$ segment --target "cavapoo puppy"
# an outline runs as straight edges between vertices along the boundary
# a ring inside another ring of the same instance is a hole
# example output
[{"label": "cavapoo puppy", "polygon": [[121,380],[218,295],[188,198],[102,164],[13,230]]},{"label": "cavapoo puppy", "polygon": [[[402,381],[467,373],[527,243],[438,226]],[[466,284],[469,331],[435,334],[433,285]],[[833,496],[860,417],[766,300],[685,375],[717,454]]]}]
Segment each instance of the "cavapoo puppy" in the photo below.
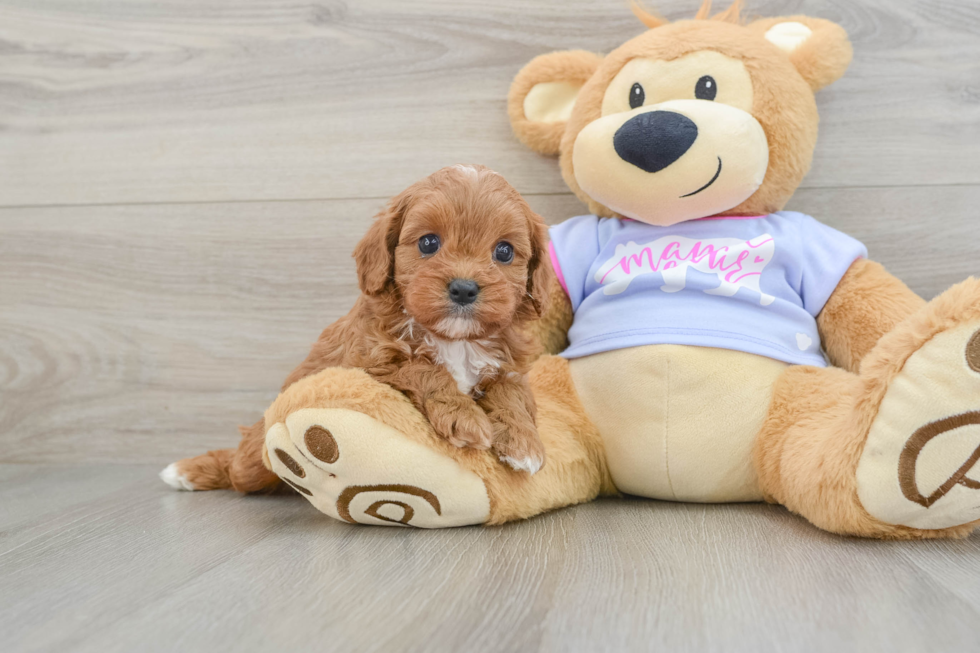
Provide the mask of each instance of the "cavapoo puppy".
[{"label": "cavapoo puppy", "polygon": [[[376,218],[354,252],[361,295],[350,312],[323,331],[306,360],[289,375],[282,388],[330,366],[361,368],[376,379],[403,392],[427,418],[437,434],[457,446],[493,450],[509,467],[534,474],[543,465],[545,454],[535,428],[535,407],[526,376],[536,350],[520,327],[540,316],[546,302],[548,257],[546,225],[509,183],[486,167],[457,165],[440,170],[398,194]],[[184,489],[211,489],[231,487],[248,492],[277,487],[279,479],[264,467],[261,459],[266,427],[261,422],[243,430],[239,448],[215,451],[170,465],[160,476],[172,486]]]}]

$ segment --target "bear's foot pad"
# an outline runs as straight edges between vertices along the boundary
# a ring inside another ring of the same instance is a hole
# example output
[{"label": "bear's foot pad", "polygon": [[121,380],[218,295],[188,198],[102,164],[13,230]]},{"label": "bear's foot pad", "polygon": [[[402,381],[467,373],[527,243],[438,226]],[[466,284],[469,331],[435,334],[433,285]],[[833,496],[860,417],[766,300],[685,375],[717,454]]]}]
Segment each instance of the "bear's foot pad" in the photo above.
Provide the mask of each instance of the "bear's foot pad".
[{"label": "bear's foot pad", "polygon": [[429,528],[450,527],[485,523],[489,517],[489,498],[483,480],[451,459],[407,437],[395,429],[367,415],[352,410],[331,408],[306,408],[294,412],[267,430],[266,445],[272,470],[322,512],[333,518],[351,523]]},{"label": "bear's foot pad", "polygon": [[891,381],[869,433],[857,470],[858,494],[862,504],[869,514],[886,523],[927,530],[949,528],[980,520],[980,359],[980,323],[972,321],[936,335],[908,359],[901,372]]}]

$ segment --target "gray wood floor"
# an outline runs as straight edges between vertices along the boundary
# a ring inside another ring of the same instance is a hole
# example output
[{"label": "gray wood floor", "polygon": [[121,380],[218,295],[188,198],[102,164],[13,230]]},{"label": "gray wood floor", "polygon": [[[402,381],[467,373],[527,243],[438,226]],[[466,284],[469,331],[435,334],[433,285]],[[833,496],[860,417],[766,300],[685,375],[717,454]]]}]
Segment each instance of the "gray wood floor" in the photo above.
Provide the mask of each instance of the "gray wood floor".
[{"label": "gray wood floor", "polygon": [[[0,0],[0,629],[3,651],[266,650],[392,651],[741,650],[976,650],[980,644],[980,540],[905,544],[846,540],[821,533],[777,507],[684,505],[633,500],[603,501],[501,528],[425,532],[360,528],[329,521],[297,498],[171,493],[154,476],[161,465],[188,454],[236,443],[235,424],[254,422],[321,328],[347,311],[357,291],[349,251],[385,198],[440,166],[460,162],[484,162],[508,177],[552,223],[584,211],[563,185],[555,162],[526,152],[510,134],[503,103],[510,78],[534,54],[572,46],[606,52],[640,30],[622,0],[369,0],[290,3],[273,0]],[[855,42],[856,60],[845,79],[819,95],[823,129],[813,170],[790,205],[863,239],[876,257],[926,298],[980,270],[980,5],[974,0],[747,0],[749,16],[804,12],[842,22]],[[699,0],[664,0],[656,4],[669,18],[690,17]]]}]

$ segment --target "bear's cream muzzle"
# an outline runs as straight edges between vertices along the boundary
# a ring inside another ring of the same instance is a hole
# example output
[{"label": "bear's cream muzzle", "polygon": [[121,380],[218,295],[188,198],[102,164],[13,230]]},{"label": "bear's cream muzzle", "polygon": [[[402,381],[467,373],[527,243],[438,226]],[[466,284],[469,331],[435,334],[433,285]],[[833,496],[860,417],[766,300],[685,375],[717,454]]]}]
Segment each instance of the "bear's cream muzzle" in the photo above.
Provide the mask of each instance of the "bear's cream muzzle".
[{"label": "bear's cream muzzle", "polygon": [[602,117],[587,125],[577,136],[573,151],[574,175],[580,187],[591,197],[620,215],[654,225],[667,226],[691,219],[710,216],[735,207],[753,194],[763,182],[768,165],[769,147],[763,128],[750,113],[729,105],[703,100],[674,100]]}]

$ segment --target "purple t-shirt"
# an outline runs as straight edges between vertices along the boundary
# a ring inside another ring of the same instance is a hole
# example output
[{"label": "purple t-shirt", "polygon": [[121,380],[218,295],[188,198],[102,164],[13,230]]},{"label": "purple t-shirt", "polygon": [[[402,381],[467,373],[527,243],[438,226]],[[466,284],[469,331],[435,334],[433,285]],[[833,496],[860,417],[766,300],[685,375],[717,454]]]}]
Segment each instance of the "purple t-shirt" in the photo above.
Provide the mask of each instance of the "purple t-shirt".
[{"label": "purple t-shirt", "polygon": [[601,219],[593,215],[575,217],[550,229],[552,263],[576,313],[569,335],[570,346],[562,355],[570,359],[610,350],[652,344],[679,344],[739,350],[794,364],[825,366],[815,319],[853,261],[868,254],[862,243],[801,213],[783,211],[764,216],[700,219],[662,228],[627,219]]}]

